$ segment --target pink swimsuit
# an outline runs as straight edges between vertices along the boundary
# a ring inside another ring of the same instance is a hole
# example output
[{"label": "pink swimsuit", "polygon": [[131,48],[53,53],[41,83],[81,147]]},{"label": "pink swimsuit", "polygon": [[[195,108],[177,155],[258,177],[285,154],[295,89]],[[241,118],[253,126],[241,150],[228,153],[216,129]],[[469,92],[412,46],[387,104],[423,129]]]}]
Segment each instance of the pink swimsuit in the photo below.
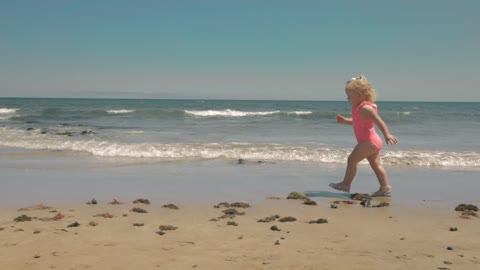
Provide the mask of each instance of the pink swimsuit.
[{"label": "pink swimsuit", "polygon": [[383,145],[382,140],[376,132],[375,129],[373,120],[364,118],[360,116],[359,112],[362,107],[366,105],[371,106],[377,112],[377,105],[371,102],[367,101],[363,101],[362,103],[355,108],[352,109],[352,124],[355,135],[358,143],[366,141],[372,143],[376,148],[378,152],[381,150]]}]

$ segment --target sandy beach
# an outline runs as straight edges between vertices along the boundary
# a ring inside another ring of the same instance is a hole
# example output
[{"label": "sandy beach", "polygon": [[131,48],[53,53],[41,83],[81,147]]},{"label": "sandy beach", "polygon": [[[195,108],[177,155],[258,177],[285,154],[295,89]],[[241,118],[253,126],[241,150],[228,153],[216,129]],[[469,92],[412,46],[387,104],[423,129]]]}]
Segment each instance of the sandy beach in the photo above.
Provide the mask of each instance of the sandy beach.
[{"label": "sandy beach", "polygon": [[[314,200],[318,205],[305,205],[303,200],[289,200],[281,198],[266,198],[247,207],[243,204],[224,205],[220,204],[179,204],[169,201],[146,204],[116,199],[122,204],[109,204],[114,199],[98,200],[96,204],[36,205],[19,208],[4,208],[0,210],[0,269],[6,269],[343,269],[477,269],[480,265],[480,225],[478,217],[462,218],[460,212],[451,207],[411,207],[407,206],[365,207],[358,201],[323,199]],[[373,199],[370,204],[377,205],[390,199]],[[13,221],[23,215],[32,221]],[[323,218],[328,223],[309,223]],[[147,213],[139,213],[137,209],[143,209]]]},{"label": "sandy beach", "polygon": [[[394,193],[392,198],[372,198],[370,206],[376,206],[383,202],[390,205],[382,207],[364,207],[360,201],[351,201],[347,194],[328,189],[328,182],[343,174],[343,167],[290,164],[245,162],[219,162],[143,163],[121,160],[96,159],[88,156],[68,156],[61,152],[42,153],[4,149],[1,156],[2,186],[0,194],[0,269],[281,269],[475,269],[480,267],[480,221],[479,217],[462,218],[462,212],[454,210],[459,203],[478,205],[478,171],[404,169],[390,170]],[[366,193],[375,190],[377,184],[366,166],[360,166],[358,176],[353,192]],[[286,198],[292,190],[306,194],[317,205],[306,205],[303,200],[292,200]],[[136,199],[149,199],[150,204],[134,203]],[[87,204],[93,197],[97,204]],[[122,204],[110,204],[115,199]]]}]

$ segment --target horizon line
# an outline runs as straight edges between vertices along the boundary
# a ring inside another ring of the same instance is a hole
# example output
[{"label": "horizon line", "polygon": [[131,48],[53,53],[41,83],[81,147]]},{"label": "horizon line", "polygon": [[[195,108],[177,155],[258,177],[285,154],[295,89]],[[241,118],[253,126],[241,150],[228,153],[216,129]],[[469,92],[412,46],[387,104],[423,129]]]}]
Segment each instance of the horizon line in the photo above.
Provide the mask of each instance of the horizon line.
[{"label": "horizon line", "polygon": [[[3,96],[0,96],[0,99],[83,99],[90,100],[88,99],[105,100],[200,100],[223,101],[285,101],[308,102],[349,102],[346,100],[332,100],[324,99],[326,100],[314,99],[307,100],[305,99],[242,99],[210,98],[144,98],[134,98],[130,97],[126,98],[92,97],[29,97]],[[438,101],[416,100],[378,100],[374,102],[420,102],[443,103],[479,103],[480,101]]]}]

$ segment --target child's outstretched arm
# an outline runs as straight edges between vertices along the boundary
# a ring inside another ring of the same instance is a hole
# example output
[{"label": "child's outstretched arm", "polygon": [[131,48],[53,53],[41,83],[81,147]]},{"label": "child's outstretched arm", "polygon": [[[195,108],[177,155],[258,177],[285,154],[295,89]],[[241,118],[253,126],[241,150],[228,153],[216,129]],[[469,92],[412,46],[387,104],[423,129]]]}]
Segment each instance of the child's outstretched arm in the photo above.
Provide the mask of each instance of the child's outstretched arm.
[{"label": "child's outstretched arm", "polygon": [[339,114],[337,114],[336,117],[337,124],[338,123],[350,125],[352,125],[352,120],[351,118],[347,118]]},{"label": "child's outstretched arm", "polygon": [[386,143],[389,144],[395,144],[399,141],[396,137],[391,134],[386,124],[383,120],[373,108],[369,106],[363,106],[360,110],[360,115],[363,117],[368,118],[373,120],[373,121],[379,128],[383,134],[385,138]]}]

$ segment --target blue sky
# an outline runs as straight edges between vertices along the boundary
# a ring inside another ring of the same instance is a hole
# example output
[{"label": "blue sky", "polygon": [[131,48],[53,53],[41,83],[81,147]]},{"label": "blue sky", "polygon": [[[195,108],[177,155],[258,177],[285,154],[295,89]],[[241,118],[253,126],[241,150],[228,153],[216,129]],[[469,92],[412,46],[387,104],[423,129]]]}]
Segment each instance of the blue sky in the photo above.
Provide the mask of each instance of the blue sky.
[{"label": "blue sky", "polygon": [[129,1],[51,0],[0,0],[0,96],[36,97],[182,98],[322,100],[345,100],[344,82],[353,76],[364,73],[378,91],[378,100],[423,101],[480,101],[480,90],[476,82],[480,69],[480,15],[480,1],[312,1],[188,0]]}]

